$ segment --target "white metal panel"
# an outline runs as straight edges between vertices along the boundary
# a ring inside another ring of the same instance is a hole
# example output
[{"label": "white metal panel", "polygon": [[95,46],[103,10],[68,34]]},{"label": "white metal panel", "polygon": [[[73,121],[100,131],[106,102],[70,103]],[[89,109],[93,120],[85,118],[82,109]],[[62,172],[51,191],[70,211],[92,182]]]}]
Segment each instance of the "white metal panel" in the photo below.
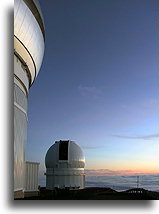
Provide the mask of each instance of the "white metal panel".
[{"label": "white metal panel", "polygon": [[47,176],[46,179],[46,188],[52,190],[56,188],[56,187],[60,188],[64,188],[66,187],[82,189],[85,187],[84,182],[84,175],[75,176],[71,175],[61,176],[55,175],[53,176]]},{"label": "white metal panel", "polygon": [[14,87],[14,102],[18,104],[24,111],[22,112],[26,112],[27,110],[27,99],[23,91],[15,84]]},{"label": "white metal panel", "polygon": [[27,96],[27,92],[25,90],[23,86],[19,81],[19,80],[14,77],[14,84],[18,86],[19,87],[21,91],[24,91],[22,92],[26,95],[24,96]]},{"label": "white metal panel", "polygon": [[46,168],[54,168],[58,167],[59,157],[59,143],[56,142],[56,143],[51,146],[47,152],[45,159],[45,162]]},{"label": "white metal panel", "polygon": [[19,42],[18,38],[14,37],[14,48],[16,52],[16,54],[17,52],[26,64],[30,72],[31,79],[31,83],[32,83],[35,77],[36,73],[36,68],[34,62],[34,61],[31,56],[27,49],[23,46],[23,44]]},{"label": "white metal panel", "polygon": [[27,119],[26,114],[20,110],[20,109],[15,106],[14,109],[14,191],[25,188],[24,187],[24,165],[25,151],[26,137]]},{"label": "white metal panel", "polygon": [[14,55],[14,73],[23,83],[26,89],[28,90],[29,86],[29,80],[27,74],[27,73],[19,59]]},{"label": "white metal panel", "polygon": [[81,149],[78,145],[73,142],[70,141],[68,149],[68,151],[69,163],[73,166],[71,167],[84,168],[85,163],[85,159],[83,153]]},{"label": "white metal panel", "polygon": [[53,168],[47,168],[46,171],[48,175],[63,175],[61,176],[66,175],[83,175],[84,173],[84,168],[57,168],[51,169]]},{"label": "white metal panel", "polygon": [[25,191],[38,191],[38,175],[39,167],[39,163],[33,162],[26,162],[25,165]]},{"label": "white metal panel", "polygon": [[25,71],[22,66],[20,61],[15,57],[14,60],[14,69],[15,69],[19,79],[14,78],[14,191],[21,190],[25,189],[24,188],[24,170],[25,150],[26,139],[27,125],[27,108],[28,102],[27,98],[28,78]]}]

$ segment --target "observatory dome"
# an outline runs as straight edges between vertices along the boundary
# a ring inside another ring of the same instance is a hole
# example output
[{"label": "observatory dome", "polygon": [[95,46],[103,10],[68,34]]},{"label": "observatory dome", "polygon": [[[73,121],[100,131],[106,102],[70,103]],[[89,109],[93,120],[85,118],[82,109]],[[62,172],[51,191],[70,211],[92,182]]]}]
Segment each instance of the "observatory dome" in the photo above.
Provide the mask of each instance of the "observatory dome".
[{"label": "observatory dome", "polygon": [[84,188],[85,180],[84,168],[85,164],[85,159],[83,153],[81,149],[75,142],[67,140],[63,141],[59,140],[61,141],[56,141],[49,149],[46,154],[45,160],[46,170],[46,188],[52,190],[56,188],[80,189]]},{"label": "observatory dome", "polygon": [[14,51],[16,55],[26,66],[29,79],[29,87],[33,83],[40,69],[44,53],[45,32],[43,19],[39,3],[37,0],[16,0],[14,6]]},{"label": "observatory dome", "polygon": [[84,168],[85,164],[85,159],[83,153],[81,149],[75,142],[71,141],[56,141],[55,144],[52,145],[47,152],[45,159],[45,162],[46,168],[56,168],[60,166],[63,167],[63,164],[61,163],[67,162],[68,166],[71,168]]},{"label": "observatory dome", "polygon": [[[35,175],[38,168],[35,164],[25,164],[25,150],[27,139],[27,126],[28,118],[27,114],[29,89],[33,83],[37,76],[40,69],[43,58],[44,53],[45,35],[44,23],[40,7],[38,0],[14,0],[14,198],[24,197],[25,190],[31,187],[26,187],[27,179],[32,178],[31,182],[32,187],[37,190],[37,186],[35,180],[38,176],[31,177]],[[35,169],[35,173],[33,173],[33,169]]]}]

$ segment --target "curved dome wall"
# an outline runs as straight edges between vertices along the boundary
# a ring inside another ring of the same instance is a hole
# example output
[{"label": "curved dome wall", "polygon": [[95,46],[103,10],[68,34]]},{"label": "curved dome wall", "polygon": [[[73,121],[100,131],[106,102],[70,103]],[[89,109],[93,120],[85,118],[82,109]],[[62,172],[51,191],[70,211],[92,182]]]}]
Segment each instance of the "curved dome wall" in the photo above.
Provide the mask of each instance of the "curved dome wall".
[{"label": "curved dome wall", "polygon": [[84,169],[85,163],[85,159],[83,153],[81,149],[75,142],[71,141],[58,141],[53,145],[51,146],[47,152],[45,159],[46,171],[45,176],[46,174],[46,188],[49,189],[54,189],[55,187],[59,188],[80,189],[84,188],[85,178]]},{"label": "curved dome wall", "polygon": [[39,8],[39,4],[34,0],[15,0],[14,11],[14,198],[20,198],[24,196],[25,174],[25,148],[27,136],[27,114],[28,96],[28,92],[29,88],[34,81],[39,71],[42,62],[44,51],[44,46],[45,34],[44,30],[43,19],[41,15],[41,11]]},{"label": "curved dome wall", "polygon": [[38,8],[36,7],[37,3],[35,4],[33,0],[32,1],[26,0],[25,1],[21,0],[17,0],[15,1],[14,12],[14,46],[15,52],[23,61],[26,65],[28,69],[29,83],[31,85],[36,77],[39,71],[42,62],[44,51],[44,40],[45,35],[44,30],[43,20],[40,10],[38,13]]}]

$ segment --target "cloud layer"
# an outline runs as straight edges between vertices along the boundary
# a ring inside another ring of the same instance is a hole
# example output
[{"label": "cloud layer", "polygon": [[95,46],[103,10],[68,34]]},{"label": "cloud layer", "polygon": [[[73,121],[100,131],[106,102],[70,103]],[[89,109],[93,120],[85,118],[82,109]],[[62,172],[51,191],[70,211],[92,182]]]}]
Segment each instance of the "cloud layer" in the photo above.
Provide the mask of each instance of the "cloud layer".
[{"label": "cloud layer", "polygon": [[153,134],[151,135],[136,136],[132,136],[120,135],[112,135],[110,136],[118,138],[133,139],[140,139],[147,140],[151,140],[155,138],[158,138],[159,136],[159,134]]},{"label": "cloud layer", "polygon": [[124,170],[120,171],[122,170],[118,170],[102,169],[87,169],[89,170],[85,170],[86,176],[116,176],[121,175],[130,174],[133,172],[130,170]]}]

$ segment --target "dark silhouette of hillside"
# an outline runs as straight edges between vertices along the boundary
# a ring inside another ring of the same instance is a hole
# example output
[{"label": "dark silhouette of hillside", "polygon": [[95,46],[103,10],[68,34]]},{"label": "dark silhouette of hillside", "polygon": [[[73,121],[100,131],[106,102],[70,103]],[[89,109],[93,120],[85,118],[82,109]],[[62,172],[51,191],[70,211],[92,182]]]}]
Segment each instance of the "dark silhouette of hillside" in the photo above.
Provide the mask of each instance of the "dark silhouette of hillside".
[{"label": "dark silhouette of hillside", "polygon": [[155,192],[146,190],[145,189],[137,188],[126,190],[127,191],[118,192],[110,188],[95,187],[91,187],[79,190],[55,189],[57,190],[48,190],[47,191],[45,187],[41,187],[39,192],[39,196],[34,197],[30,197],[18,200],[158,200],[159,198],[159,192]]}]

